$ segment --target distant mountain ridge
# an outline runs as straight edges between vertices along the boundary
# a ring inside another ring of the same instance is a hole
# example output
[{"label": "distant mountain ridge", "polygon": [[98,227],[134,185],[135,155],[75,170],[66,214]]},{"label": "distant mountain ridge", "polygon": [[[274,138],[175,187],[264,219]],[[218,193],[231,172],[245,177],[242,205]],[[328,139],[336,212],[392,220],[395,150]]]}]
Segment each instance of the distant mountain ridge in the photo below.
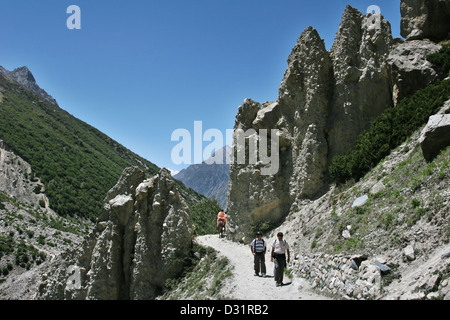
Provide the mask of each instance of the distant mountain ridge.
[{"label": "distant mountain ridge", "polygon": [[[231,148],[230,146],[226,146],[214,153],[210,158],[199,164],[192,165],[187,168],[182,170],[173,177],[179,180],[187,186],[209,198],[215,197],[223,208],[226,206],[229,175]],[[222,159],[222,164],[212,163],[214,159]]]}]

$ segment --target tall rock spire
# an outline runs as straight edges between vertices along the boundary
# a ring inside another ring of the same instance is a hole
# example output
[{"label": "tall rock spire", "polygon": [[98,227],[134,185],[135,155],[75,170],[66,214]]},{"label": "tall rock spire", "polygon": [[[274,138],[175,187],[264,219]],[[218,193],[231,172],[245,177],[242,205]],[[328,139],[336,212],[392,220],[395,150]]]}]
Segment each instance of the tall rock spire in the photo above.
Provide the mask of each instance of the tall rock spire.
[{"label": "tall rock spire", "polygon": [[344,153],[354,145],[359,134],[369,127],[371,119],[393,106],[390,67],[386,61],[393,44],[390,24],[379,14],[364,15],[354,8],[347,6],[330,53],[326,50],[324,42],[314,28],[308,27],[302,32],[287,61],[288,65],[279,89],[279,96],[276,102],[268,102],[263,104],[247,99],[239,109],[234,128],[244,130],[277,129],[279,133],[279,152],[280,168],[276,174],[268,176],[261,175],[261,164],[231,164],[228,197],[228,211],[230,215],[230,228],[234,238],[241,240],[247,237],[257,229],[275,227],[290,212],[299,208],[303,199],[312,199],[327,190],[327,170],[333,156]]}]

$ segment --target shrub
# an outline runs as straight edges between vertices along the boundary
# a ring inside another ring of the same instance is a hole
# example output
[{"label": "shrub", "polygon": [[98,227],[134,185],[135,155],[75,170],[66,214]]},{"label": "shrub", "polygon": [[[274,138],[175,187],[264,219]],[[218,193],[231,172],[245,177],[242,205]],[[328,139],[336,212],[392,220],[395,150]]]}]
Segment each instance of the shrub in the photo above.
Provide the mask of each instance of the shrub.
[{"label": "shrub", "polygon": [[38,243],[42,245],[45,245],[45,236],[41,235],[39,235],[38,239]]},{"label": "shrub", "polygon": [[30,239],[33,238],[34,234],[34,231],[28,230],[26,230],[26,232],[27,234]]},{"label": "shrub", "polygon": [[42,186],[38,185],[33,189],[33,192],[36,194],[40,194],[41,192],[41,187]]},{"label": "shrub", "polygon": [[203,235],[216,233],[216,224],[217,214],[221,209],[216,199],[206,199],[190,207],[191,215],[194,224],[198,235]]},{"label": "shrub", "polygon": [[250,233],[255,236],[258,231],[263,233],[264,234],[265,234],[274,228],[274,224],[266,220],[263,221],[261,221],[256,224],[250,226]]},{"label": "shrub", "polygon": [[445,74],[449,74],[450,77],[450,42],[448,42],[443,44],[443,46],[438,52],[431,54],[427,56],[427,60],[429,61],[436,66]]},{"label": "shrub", "polygon": [[390,226],[394,220],[394,215],[392,213],[388,213],[385,218],[384,223],[385,229],[387,230]]},{"label": "shrub", "polygon": [[3,275],[6,277],[9,273],[9,271],[7,267],[4,267],[2,270]]}]

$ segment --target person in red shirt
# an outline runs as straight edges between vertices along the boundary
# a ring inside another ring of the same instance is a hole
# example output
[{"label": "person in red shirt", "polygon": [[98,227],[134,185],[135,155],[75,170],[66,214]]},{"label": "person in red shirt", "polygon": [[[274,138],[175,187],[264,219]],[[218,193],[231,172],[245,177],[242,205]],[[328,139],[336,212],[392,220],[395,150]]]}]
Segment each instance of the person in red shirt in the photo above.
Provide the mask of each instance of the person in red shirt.
[{"label": "person in red shirt", "polygon": [[219,221],[222,220],[224,224],[224,230],[225,232],[225,228],[227,219],[227,215],[223,210],[223,209],[218,213],[217,220],[217,229],[219,226]]}]

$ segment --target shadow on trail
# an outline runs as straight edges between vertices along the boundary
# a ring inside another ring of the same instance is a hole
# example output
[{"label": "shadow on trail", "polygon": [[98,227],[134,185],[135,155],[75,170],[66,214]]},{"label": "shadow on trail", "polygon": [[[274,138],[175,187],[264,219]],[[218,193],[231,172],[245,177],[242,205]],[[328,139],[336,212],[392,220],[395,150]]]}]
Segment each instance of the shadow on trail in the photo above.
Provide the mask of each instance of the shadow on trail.
[{"label": "shadow on trail", "polygon": [[[272,275],[266,275],[264,276],[259,276],[257,277],[261,277],[265,279],[269,278],[273,279],[275,277]],[[292,281],[289,282],[280,284],[282,285],[280,286],[288,286],[292,284]]]}]

